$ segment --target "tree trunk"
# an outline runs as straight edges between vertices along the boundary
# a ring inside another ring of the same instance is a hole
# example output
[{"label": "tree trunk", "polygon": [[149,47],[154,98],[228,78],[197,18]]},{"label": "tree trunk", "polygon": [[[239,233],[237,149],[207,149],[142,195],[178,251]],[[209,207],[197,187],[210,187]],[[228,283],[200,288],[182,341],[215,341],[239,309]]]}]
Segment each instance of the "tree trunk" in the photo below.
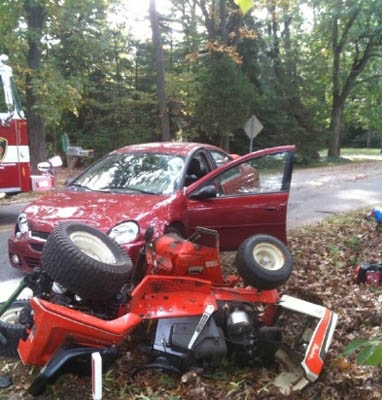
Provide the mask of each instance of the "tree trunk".
[{"label": "tree trunk", "polygon": [[332,109],[331,117],[330,130],[332,133],[332,138],[328,150],[328,157],[336,158],[340,158],[340,149],[341,127],[341,119],[343,107],[341,105],[335,104]]},{"label": "tree trunk", "polygon": [[[341,120],[342,114],[347,98],[355,86],[358,76],[362,73],[372,57],[372,51],[380,46],[379,30],[373,30],[367,35],[362,30],[357,38],[353,38],[355,45],[355,53],[353,57],[350,70],[346,74],[346,63],[342,60],[346,45],[349,44],[349,33],[357,18],[360,13],[360,7],[355,7],[344,24],[341,24],[339,18],[342,3],[337,0],[336,5],[338,12],[334,15],[331,36],[333,55],[333,63],[332,78],[333,90],[332,109],[330,127],[332,136],[328,151],[328,156],[337,158],[340,156],[341,140]],[[358,43],[366,38],[368,38],[363,50],[360,49]],[[341,33],[339,27],[343,26]]]},{"label": "tree trunk", "polygon": [[281,67],[280,50],[280,44],[278,35],[279,25],[278,18],[278,14],[276,10],[276,4],[273,0],[270,6],[271,19],[272,17],[271,26],[272,36],[273,42],[272,46],[271,57],[273,62],[273,66],[276,76],[281,80],[283,76],[283,72]]},{"label": "tree trunk", "polygon": [[223,148],[228,152],[230,152],[230,137],[227,133],[225,136],[224,134],[223,143]]},{"label": "tree trunk", "polygon": [[26,13],[26,17],[28,28],[28,47],[27,60],[30,71],[26,75],[26,114],[28,122],[31,162],[32,172],[36,172],[38,163],[45,160],[45,149],[46,139],[43,118],[36,109],[38,100],[34,92],[32,83],[33,79],[38,77],[40,71],[42,54],[41,45],[42,30],[45,22],[45,13],[43,7],[37,2],[32,2],[28,0],[24,0],[24,9]]},{"label": "tree trunk", "polygon": [[150,19],[152,31],[152,39],[155,51],[155,56],[157,79],[157,90],[160,114],[161,126],[161,135],[162,141],[169,141],[171,138],[170,134],[170,130],[168,108],[165,90],[164,61],[164,57],[162,45],[161,36],[159,28],[159,16],[156,10],[155,0],[150,0],[150,5],[149,9]]},{"label": "tree trunk", "polygon": [[366,147],[369,148],[371,147],[372,137],[372,131],[370,130],[368,130],[367,135],[367,142]]}]

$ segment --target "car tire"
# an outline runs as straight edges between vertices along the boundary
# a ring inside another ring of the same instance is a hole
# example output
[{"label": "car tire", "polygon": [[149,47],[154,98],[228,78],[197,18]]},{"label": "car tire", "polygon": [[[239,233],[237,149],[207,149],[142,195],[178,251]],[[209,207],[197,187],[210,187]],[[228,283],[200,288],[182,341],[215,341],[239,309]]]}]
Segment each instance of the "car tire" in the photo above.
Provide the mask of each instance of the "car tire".
[{"label": "car tire", "polygon": [[236,258],[236,264],[240,275],[244,280],[245,283],[262,290],[268,290],[277,288],[288,280],[292,272],[293,266],[293,261],[290,252],[283,242],[272,236],[266,235],[255,235],[250,237],[242,243],[238,250]]},{"label": "car tire", "polygon": [[19,317],[22,310],[28,304],[28,300],[16,300],[3,314],[0,318],[0,332],[6,340],[6,343],[0,342],[0,356],[12,358],[18,357],[17,347],[20,339],[25,339],[27,336],[26,327],[20,323]]},{"label": "car tire", "polygon": [[129,280],[132,269],[132,262],[127,254],[119,245],[106,235],[95,228],[81,223],[68,222],[59,225],[49,236],[44,246],[42,256],[42,267],[51,278],[67,289],[84,299],[93,300],[101,300],[108,299],[117,294],[120,290]]}]

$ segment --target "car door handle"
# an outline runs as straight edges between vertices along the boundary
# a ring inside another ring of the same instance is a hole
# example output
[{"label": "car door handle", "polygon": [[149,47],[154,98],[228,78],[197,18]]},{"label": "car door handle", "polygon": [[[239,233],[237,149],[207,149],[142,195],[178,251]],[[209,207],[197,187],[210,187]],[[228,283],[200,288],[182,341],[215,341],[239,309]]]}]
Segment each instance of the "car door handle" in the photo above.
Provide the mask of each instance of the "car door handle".
[{"label": "car door handle", "polygon": [[265,210],[263,211],[270,212],[275,212],[279,211],[280,208],[276,206],[272,207],[273,206],[270,206],[262,208]]}]

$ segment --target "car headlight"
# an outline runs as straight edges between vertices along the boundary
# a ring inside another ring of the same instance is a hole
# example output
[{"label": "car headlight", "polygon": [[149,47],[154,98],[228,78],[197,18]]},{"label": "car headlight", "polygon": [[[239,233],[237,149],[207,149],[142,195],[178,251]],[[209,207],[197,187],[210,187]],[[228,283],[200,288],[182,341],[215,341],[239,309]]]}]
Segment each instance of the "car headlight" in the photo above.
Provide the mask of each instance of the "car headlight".
[{"label": "car headlight", "polygon": [[29,230],[28,224],[27,217],[25,213],[20,213],[17,219],[17,227],[19,232],[24,233],[28,232]]},{"label": "car headlight", "polygon": [[137,223],[132,221],[128,221],[130,222],[125,222],[120,224],[116,226],[110,231],[109,236],[119,244],[123,244],[132,242],[133,241],[138,237],[139,231],[139,227]]}]

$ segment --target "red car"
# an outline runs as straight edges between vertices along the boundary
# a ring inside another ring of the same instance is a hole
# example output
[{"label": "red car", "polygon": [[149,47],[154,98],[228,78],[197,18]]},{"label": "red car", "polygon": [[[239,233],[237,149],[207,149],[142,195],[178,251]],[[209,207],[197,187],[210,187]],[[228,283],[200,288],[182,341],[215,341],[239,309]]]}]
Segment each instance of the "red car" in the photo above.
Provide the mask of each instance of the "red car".
[{"label": "red car", "polygon": [[[190,235],[197,225],[217,230],[220,237],[220,249],[225,250],[235,250],[248,237],[254,234],[270,234],[286,243],[286,217],[295,146],[283,146],[258,151],[235,159],[221,149],[214,146],[194,143],[168,143],[162,142],[129,146],[113,151],[89,167],[63,190],[43,197],[29,204],[19,216],[13,233],[9,239],[9,258],[14,267],[29,271],[40,265],[42,248],[51,231],[62,221],[77,221],[92,225],[107,234],[123,247],[134,261],[144,243],[144,235],[148,226],[153,226],[156,236],[172,229],[184,236]],[[81,237],[87,247],[89,256],[92,252],[92,241],[85,237]]]}]

